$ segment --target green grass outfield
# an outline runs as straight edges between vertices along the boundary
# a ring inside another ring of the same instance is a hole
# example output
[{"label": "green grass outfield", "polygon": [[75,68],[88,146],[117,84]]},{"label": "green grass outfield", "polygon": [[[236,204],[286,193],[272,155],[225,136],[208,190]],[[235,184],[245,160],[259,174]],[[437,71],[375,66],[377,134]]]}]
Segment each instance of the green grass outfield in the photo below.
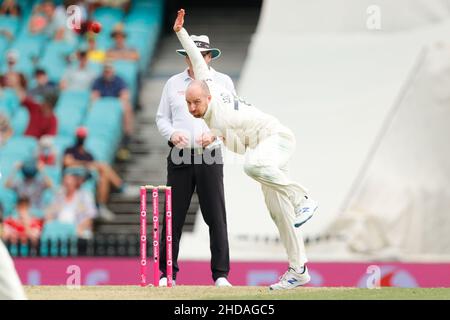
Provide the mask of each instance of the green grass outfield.
[{"label": "green grass outfield", "polygon": [[223,299],[242,299],[246,300],[255,299],[304,300],[352,300],[357,299],[380,300],[387,299],[391,300],[404,299],[441,299],[450,300],[450,288],[416,288],[412,289],[396,288],[365,289],[351,288],[300,288],[284,291],[270,291],[265,287],[244,287],[218,288],[210,286],[179,286],[172,288],[162,288],[130,286],[85,286],[78,288],[69,288],[65,286],[26,286],[25,289],[29,299],[42,300],[52,300],[65,299],[70,300],[89,299],[131,299],[136,300],[159,299],[167,300],[178,299],[194,300]]}]

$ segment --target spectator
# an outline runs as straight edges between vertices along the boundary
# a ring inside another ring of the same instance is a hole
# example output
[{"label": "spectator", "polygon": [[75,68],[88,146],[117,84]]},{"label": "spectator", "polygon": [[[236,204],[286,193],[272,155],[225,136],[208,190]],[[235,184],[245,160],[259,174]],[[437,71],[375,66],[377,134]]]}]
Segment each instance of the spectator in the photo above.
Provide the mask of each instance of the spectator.
[{"label": "spectator", "polygon": [[29,20],[28,29],[31,34],[36,35],[43,34],[45,31],[49,23],[49,20],[47,16],[42,12],[41,7],[42,6],[37,6],[33,11],[33,13]]},{"label": "spectator", "polygon": [[[20,18],[21,13],[21,9],[19,5],[17,4],[15,0],[4,0],[0,7],[0,17],[3,16],[15,17]],[[4,29],[0,27],[0,36],[3,36],[2,35],[11,41],[14,37],[14,35],[10,30],[6,29]]]},{"label": "spectator", "polygon": [[4,222],[4,231],[2,237],[3,241],[8,241],[14,244],[20,243],[27,244],[30,240],[32,248],[37,248],[41,233],[42,227],[42,220],[33,215],[34,214],[30,204],[30,199],[26,197],[22,197],[18,199],[15,211],[12,216],[5,219]]},{"label": "spectator", "polygon": [[92,32],[87,32],[86,35],[88,47],[87,56],[88,54],[88,61],[95,63],[104,63],[106,54],[104,50],[97,48],[96,38],[96,34]]},{"label": "spectator", "polygon": [[92,88],[92,100],[94,101],[101,97],[115,97],[120,99],[122,103],[124,118],[123,116],[124,124],[124,137],[121,150],[122,153],[126,153],[123,158],[125,161],[129,156],[128,146],[133,130],[134,115],[132,107],[130,103],[129,91],[123,79],[115,74],[114,68],[112,64],[109,62],[104,65],[103,74],[94,81]]},{"label": "spectator", "polygon": [[72,43],[76,40],[76,34],[71,29],[67,28],[66,22],[67,20],[65,7],[61,5],[56,7],[52,0],[44,0],[39,7],[39,11],[43,12],[47,19],[48,23],[45,30],[48,36],[56,41],[63,41],[67,42]]},{"label": "spectator", "polygon": [[38,156],[38,161],[39,161],[48,166],[52,166],[56,164],[56,152],[53,145],[53,138],[54,137],[45,135],[40,139],[39,143]]},{"label": "spectator", "polygon": [[3,144],[7,143],[6,142],[11,136],[13,132],[13,131],[10,125],[8,118],[1,113],[0,114],[0,148]]},{"label": "spectator", "polygon": [[80,50],[77,54],[78,61],[78,65],[68,68],[64,74],[60,83],[61,90],[90,90],[95,79],[96,75],[94,71],[89,67],[87,54],[87,50]]},{"label": "spectator", "polygon": [[131,194],[132,190],[129,186],[127,186],[114,170],[108,164],[95,161],[94,157],[84,148],[84,143],[88,133],[86,128],[81,127],[76,130],[77,141],[76,141],[75,145],[65,150],[63,161],[64,168],[69,167],[83,167],[88,170],[93,170],[99,173],[99,179],[97,193],[97,199],[99,206],[99,213],[102,218],[106,220],[110,220],[114,219],[114,215],[106,206],[109,197],[111,185],[112,186],[122,193]]},{"label": "spectator", "polygon": [[[52,187],[52,181],[43,173],[44,164],[40,162],[36,163],[34,159],[33,160],[29,160],[23,163],[17,163],[14,171],[12,171],[5,184],[6,187],[15,191],[19,198],[24,197],[29,198],[31,206],[32,210],[40,211],[44,209],[43,198],[43,194],[45,190]],[[24,179],[16,179],[16,175],[19,170],[20,170]]]},{"label": "spectator", "polygon": [[46,221],[56,220],[60,222],[73,224],[76,226],[77,234],[79,238],[87,239],[92,238],[93,224],[93,219],[98,215],[93,196],[88,191],[80,189],[85,177],[86,173],[83,168],[67,168],[64,173],[62,188],[56,196],[54,201],[49,207],[46,214]]},{"label": "spectator", "polygon": [[114,45],[107,51],[106,58],[110,60],[128,60],[135,61],[139,60],[139,55],[137,51],[133,48],[128,47],[126,44],[126,39],[127,35],[123,29],[123,25],[119,24],[114,30],[111,34],[111,36],[114,40]]},{"label": "spectator", "polygon": [[50,81],[46,72],[44,69],[39,68],[35,70],[35,74],[36,86],[28,92],[35,99],[40,99],[47,94],[49,94],[57,96],[58,94],[58,90],[57,86],[54,82]]},{"label": "spectator", "polygon": [[28,126],[25,132],[25,135],[34,137],[38,139],[45,135],[51,135],[53,136],[57,134],[57,119],[53,111],[57,98],[53,93],[45,93],[45,94],[40,105],[32,98],[27,95],[23,87],[18,83],[14,83],[13,87],[14,87],[22,105],[28,109],[29,113],[29,121]]},{"label": "spectator", "polygon": [[13,16],[20,17],[21,15],[21,8],[19,4],[17,4],[15,0],[4,0],[0,7],[0,15],[9,16]]},{"label": "spectator", "polygon": [[16,66],[19,56],[18,52],[14,50],[9,50],[6,56],[7,64],[7,69],[4,75],[3,74],[0,80],[1,87],[12,87],[16,83],[20,83],[21,86],[25,88],[27,87],[26,77],[21,73],[16,71]]}]

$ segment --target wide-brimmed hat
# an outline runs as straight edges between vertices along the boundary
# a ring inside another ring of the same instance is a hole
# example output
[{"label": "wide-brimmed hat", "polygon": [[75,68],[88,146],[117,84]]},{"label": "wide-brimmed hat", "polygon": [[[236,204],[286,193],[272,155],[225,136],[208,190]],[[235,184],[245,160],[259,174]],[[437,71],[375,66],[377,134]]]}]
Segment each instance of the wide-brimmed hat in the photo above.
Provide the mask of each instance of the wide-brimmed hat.
[{"label": "wide-brimmed hat", "polygon": [[[217,48],[211,48],[210,44],[209,37],[205,35],[195,36],[197,35],[191,35],[191,38],[194,42],[201,52],[210,51],[212,55],[212,59],[216,59],[221,55],[221,51]],[[177,53],[183,56],[187,56],[187,52],[183,49],[179,49],[178,48]]]}]

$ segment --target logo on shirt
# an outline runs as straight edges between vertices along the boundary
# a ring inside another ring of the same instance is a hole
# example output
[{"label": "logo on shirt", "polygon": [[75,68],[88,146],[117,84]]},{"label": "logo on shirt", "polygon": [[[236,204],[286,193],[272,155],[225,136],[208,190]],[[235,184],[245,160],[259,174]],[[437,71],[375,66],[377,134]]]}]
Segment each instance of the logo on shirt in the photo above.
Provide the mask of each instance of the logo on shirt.
[{"label": "logo on shirt", "polygon": [[177,94],[180,95],[184,96],[185,95],[185,91],[183,90],[177,91]]}]

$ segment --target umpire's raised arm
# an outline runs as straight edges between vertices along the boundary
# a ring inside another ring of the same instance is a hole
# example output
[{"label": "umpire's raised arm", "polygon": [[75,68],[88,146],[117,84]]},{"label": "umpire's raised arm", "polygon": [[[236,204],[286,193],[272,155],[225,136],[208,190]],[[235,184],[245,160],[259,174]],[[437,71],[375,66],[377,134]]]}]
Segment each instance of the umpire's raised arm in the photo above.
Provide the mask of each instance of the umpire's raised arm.
[{"label": "umpire's raised arm", "polygon": [[176,33],[179,40],[182,46],[186,51],[191,61],[195,77],[198,80],[204,80],[211,79],[210,71],[206,63],[199,50],[185,29],[183,28],[185,11],[184,9],[180,9],[177,14],[173,29]]}]

